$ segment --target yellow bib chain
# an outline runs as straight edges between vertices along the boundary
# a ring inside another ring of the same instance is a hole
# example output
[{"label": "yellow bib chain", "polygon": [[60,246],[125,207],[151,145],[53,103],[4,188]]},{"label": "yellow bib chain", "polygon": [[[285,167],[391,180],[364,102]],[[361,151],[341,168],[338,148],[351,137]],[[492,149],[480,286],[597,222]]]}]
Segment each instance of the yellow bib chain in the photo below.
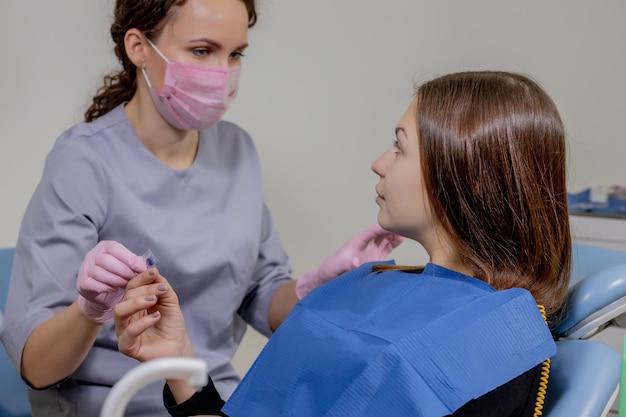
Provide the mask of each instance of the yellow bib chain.
[{"label": "yellow bib chain", "polygon": [[[533,417],[538,417],[542,415],[544,402],[546,394],[550,368],[550,358],[547,358],[542,364],[542,369],[540,379],[539,387]],[[547,324],[545,309],[544,305],[538,305],[538,307],[546,324]]]}]

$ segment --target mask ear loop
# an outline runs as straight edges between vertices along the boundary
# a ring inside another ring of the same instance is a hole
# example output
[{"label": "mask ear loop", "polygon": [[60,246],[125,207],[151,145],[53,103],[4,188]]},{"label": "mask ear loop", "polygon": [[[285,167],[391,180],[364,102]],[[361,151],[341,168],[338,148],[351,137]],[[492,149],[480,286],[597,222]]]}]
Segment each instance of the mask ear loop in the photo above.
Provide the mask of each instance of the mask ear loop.
[{"label": "mask ear loop", "polygon": [[[154,44],[151,40],[144,35],[145,38],[147,42],[157,53],[167,64],[170,64],[171,62]],[[141,70],[144,78],[150,90],[151,88],[152,90],[152,86],[150,81],[148,77],[144,66],[142,66]]]},{"label": "mask ear loop", "polygon": [[147,38],[145,38],[148,43],[158,54],[165,62],[169,64],[171,63],[169,59],[165,57],[163,53],[155,46],[151,40],[146,37]]},{"label": "mask ear loop", "polygon": [[148,88],[152,90],[152,86],[150,81],[145,70],[145,67],[142,67],[141,70],[144,80],[145,80],[148,87]]}]

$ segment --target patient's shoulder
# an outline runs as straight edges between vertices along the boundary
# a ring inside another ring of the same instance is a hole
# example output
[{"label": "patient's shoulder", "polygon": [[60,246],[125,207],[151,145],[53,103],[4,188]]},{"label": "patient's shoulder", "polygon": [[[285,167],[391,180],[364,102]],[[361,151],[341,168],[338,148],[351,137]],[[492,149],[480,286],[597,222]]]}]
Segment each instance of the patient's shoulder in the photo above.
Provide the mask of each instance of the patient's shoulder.
[{"label": "patient's shoulder", "polygon": [[474,400],[468,402],[448,417],[473,417],[477,416],[486,417],[529,417],[533,415],[539,387],[542,365],[541,363],[530,370]]}]

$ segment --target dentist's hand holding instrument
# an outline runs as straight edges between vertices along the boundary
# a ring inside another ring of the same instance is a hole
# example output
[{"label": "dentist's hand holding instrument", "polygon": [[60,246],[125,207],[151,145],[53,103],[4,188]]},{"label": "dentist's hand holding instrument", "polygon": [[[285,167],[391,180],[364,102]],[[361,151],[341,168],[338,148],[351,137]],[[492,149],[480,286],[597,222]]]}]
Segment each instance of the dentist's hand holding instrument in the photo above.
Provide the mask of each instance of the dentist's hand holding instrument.
[{"label": "dentist's hand holding instrument", "polygon": [[120,243],[113,241],[101,241],[91,250],[87,253],[79,269],[76,285],[79,294],[78,305],[81,312],[90,320],[97,323],[103,323],[112,319],[114,306],[122,299],[128,281],[139,273],[146,271],[146,261],[140,256],[134,254]]}]

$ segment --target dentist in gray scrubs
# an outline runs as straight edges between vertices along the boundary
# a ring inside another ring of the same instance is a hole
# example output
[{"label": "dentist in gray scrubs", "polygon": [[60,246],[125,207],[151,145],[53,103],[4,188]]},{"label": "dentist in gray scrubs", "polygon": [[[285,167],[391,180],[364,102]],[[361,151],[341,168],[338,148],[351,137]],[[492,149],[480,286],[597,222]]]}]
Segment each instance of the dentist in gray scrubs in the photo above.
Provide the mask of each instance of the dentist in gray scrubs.
[{"label": "dentist in gray scrubs", "polygon": [[[177,293],[195,354],[208,362],[209,370],[221,395],[227,399],[240,379],[230,362],[249,324],[268,337],[280,324],[297,301],[315,287],[364,262],[384,259],[402,239],[375,226],[351,239],[314,270],[293,281],[289,261],[263,198],[260,163],[253,141],[242,128],[221,120],[237,91],[243,53],[248,45],[247,31],[256,21],[255,0],[117,0],[111,32],[121,70],[106,77],[83,121],[60,135],[46,159],[43,175],[25,213],[18,238],[8,301],[0,338],[28,386],[33,416],[97,416],[110,387],[138,362],[118,352],[116,335],[111,319],[129,279],[147,268],[142,254],[149,249],[157,256],[159,270]],[[151,385],[134,396],[126,411],[128,416],[167,416],[162,403],[162,383]]]}]

